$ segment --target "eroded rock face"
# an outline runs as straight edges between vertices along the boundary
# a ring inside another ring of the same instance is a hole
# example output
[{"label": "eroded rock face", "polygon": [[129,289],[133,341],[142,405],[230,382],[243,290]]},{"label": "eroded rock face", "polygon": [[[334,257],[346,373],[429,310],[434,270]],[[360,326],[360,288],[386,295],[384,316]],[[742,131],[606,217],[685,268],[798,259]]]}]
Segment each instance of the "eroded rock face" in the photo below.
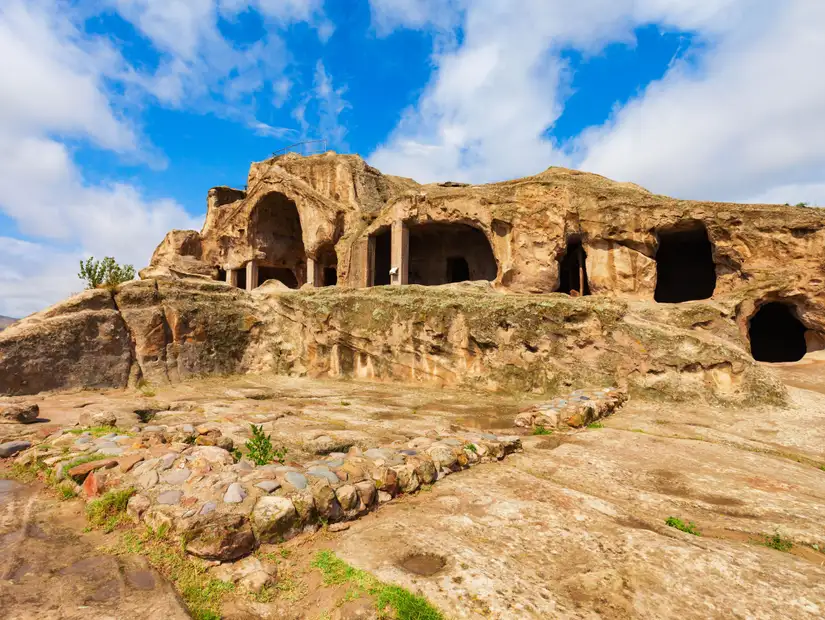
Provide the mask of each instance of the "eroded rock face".
[{"label": "eroded rock face", "polygon": [[[783,387],[753,363],[748,343],[750,321],[766,303],[786,304],[804,332],[803,350],[820,350],[825,342],[825,276],[818,252],[825,240],[825,215],[816,209],[678,201],[590,174],[555,167],[530,178],[480,186],[452,183],[425,185],[379,173],[357,157],[329,153],[308,158],[290,155],[252,164],[246,191],[218,188],[211,190],[203,231],[172,231],[158,248],[142,281],[83,293],[17,323],[0,333],[0,394],[31,394],[46,390],[174,383],[193,375],[259,372],[413,382],[558,394],[580,387],[617,387],[669,398],[735,403],[782,399]],[[381,282],[403,254],[398,244],[408,246],[408,270],[392,278],[425,283],[482,278],[492,282],[431,287],[404,286],[351,289]],[[582,298],[548,294],[560,287],[572,293],[583,285],[593,294]],[[335,448],[318,441],[317,453]],[[239,288],[243,277],[253,294]]]},{"label": "eroded rock face", "polygon": [[[558,394],[583,386],[618,386],[636,393],[677,400],[694,399],[727,403],[782,400],[785,389],[751,358],[737,322],[737,307],[731,302],[656,304],[595,296],[574,299],[563,295],[505,295],[474,285],[385,287],[361,290],[319,289],[264,296],[252,295],[217,282],[147,280],[123,284],[112,295],[105,291],[87,292],[13,325],[0,336],[0,393],[13,394],[76,387],[124,387],[143,378],[152,384],[175,383],[193,375],[256,372],[397,381]],[[318,438],[317,453],[339,448]]]}]

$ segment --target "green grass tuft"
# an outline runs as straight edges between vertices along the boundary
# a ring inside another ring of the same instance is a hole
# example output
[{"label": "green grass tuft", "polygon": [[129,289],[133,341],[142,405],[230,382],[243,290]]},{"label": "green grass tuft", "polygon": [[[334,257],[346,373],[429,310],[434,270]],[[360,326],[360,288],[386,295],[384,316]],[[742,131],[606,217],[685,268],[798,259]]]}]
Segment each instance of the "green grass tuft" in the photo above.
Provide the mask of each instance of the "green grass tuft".
[{"label": "green grass tuft", "polygon": [[71,434],[80,435],[86,432],[97,438],[106,435],[113,433],[124,435],[130,435],[130,433],[120,431],[117,427],[107,426],[95,426],[91,427],[70,428],[67,432]]},{"label": "green grass tuft", "polygon": [[600,422],[593,422],[587,425],[588,430],[589,429],[599,429],[604,428],[604,425]]},{"label": "green grass tuft", "polygon": [[531,434],[535,436],[540,436],[549,435],[553,434],[553,430],[545,428],[543,425],[539,425],[534,427]]},{"label": "green grass tuft", "polygon": [[192,559],[177,545],[168,540],[160,533],[147,528],[143,535],[127,531],[116,545],[106,551],[120,555],[129,554],[138,554],[146,557],[152,567],[174,584],[187,606],[192,617],[198,620],[221,620],[220,607],[225,594],[234,590],[236,585],[213,578],[207,573],[208,567]]},{"label": "green grass tuft", "polygon": [[324,584],[329,585],[351,584],[351,588],[347,592],[346,597],[352,599],[364,594],[375,597],[376,609],[382,618],[389,610],[397,620],[444,620],[444,616],[424,598],[397,586],[383,583],[367,572],[353,568],[335,556],[331,550],[319,551],[311,565],[321,571]]},{"label": "green grass tuft", "polygon": [[696,525],[692,522],[688,522],[687,524],[680,519],[675,517],[668,517],[665,521],[666,525],[687,533],[697,536],[700,536],[701,534],[698,530]]},{"label": "green grass tuft", "polygon": [[100,498],[93,501],[86,505],[86,511],[87,517],[92,525],[96,527],[102,527],[106,533],[113,531],[121,522],[125,515],[127,505],[130,498],[135,492],[134,487],[122,490],[113,490],[106,493]]},{"label": "green grass tuft", "polygon": [[790,539],[786,539],[781,536],[778,531],[771,535],[763,535],[764,540],[763,544],[768,547],[779,551],[786,552],[790,551],[794,545]]}]

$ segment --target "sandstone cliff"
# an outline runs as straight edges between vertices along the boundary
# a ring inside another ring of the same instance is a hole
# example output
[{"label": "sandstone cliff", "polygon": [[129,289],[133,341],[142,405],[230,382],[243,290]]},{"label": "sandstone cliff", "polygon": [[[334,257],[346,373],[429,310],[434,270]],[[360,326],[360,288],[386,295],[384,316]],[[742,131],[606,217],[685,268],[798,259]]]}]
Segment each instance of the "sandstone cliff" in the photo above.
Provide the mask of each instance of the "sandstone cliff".
[{"label": "sandstone cliff", "polygon": [[242,291],[229,285],[192,280],[148,280],[126,283],[114,291],[87,291],[17,324],[0,334],[0,394],[25,394],[76,387],[124,387],[142,380],[155,385],[177,382],[193,375],[256,372],[427,383],[432,385],[554,394],[581,387],[620,385],[637,394],[676,400],[689,399],[733,404],[783,400],[784,390],[771,374],[752,361],[737,328],[735,306],[729,303],[691,304],[653,308],[648,304],[603,297],[572,299],[564,295],[505,295],[480,285],[382,287],[366,290]]}]

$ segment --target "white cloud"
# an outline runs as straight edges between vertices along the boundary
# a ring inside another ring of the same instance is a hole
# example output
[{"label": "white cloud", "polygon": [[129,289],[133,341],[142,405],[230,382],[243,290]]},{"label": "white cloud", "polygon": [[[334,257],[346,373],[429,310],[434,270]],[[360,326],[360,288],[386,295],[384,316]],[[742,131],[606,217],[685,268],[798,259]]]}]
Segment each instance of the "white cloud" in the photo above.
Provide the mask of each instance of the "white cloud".
[{"label": "white cloud", "polygon": [[[308,21],[324,42],[335,29],[323,14],[323,0],[131,0],[92,0],[66,4],[60,0],[6,0],[0,6],[0,118],[0,210],[28,240],[7,236],[0,240],[0,314],[19,316],[35,311],[83,287],[76,277],[78,260],[85,256],[115,256],[118,261],[143,267],[167,231],[174,228],[200,228],[202,217],[194,218],[172,199],[148,199],[138,187],[114,180],[90,184],[74,160],[71,144],[91,144],[130,162],[154,163],[162,158],[140,133],[135,116],[150,97],[167,106],[215,112],[240,122],[259,135],[293,138],[297,130],[272,126],[257,119],[254,95],[271,84],[274,101],[285,104],[292,84],[283,71],[292,60],[277,30],[297,21]],[[83,33],[83,20],[108,7],[135,26],[161,57],[155,69],[129,64],[110,38]],[[313,85],[313,121],[336,132],[337,115],[347,105],[320,64]],[[236,46],[218,31],[219,16],[230,19],[251,8],[260,12],[268,27],[264,38],[250,45]]]},{"label": "white cloud", "polygon": [[71,20],[50,2],[9,0],[0,9],[0,79],[4,86],[0,93],[0,208],[25,235],[45,240],[37,243],[4,236],[0,255],[1,315],[21,316],[41,308],[82,287],[76,278],[77,260],[82,254],[113,255],[122,261],[144,266],[154,248],[169,228],[196,225],[180,206],[170,200],[146,201],[135,188],[125,184],[88,185],[75,165],[68,147],[55,136],[64,136],[89,141],[98,146],[134,157],[140,141],[131,125],[113,108],[105,80],[123,70],[123,60],[105,41],[83,38]]},{"label": "white cloud", "polygon": [[721,38],[703,58],[699,73],[678,62],[660,82],[650,85],[641,97],[627,104],[609,123],[584,135],[579,146],[585,154],[581,166],[621,179],[636,181],[649,188],[685,197],[708,197],[727,200],[744,200],[762,197],[780,201],[811,201],[825,203],[821,187],[825,179],[825,80],[818,78],[825,53],[825,40],[821,35],[825,22],[825,3],[801,1],[783,3],[763,18],[743,21],[741,29]]},{"label": "white cloud", "polygon": [[[527,0],[516,8],[502,0],[484,0],[450,4],[446,19],[435,2],[404,0],[371,0],[376,29],[452,27],[459,18],[461,45],[436,55],[434,76],[416,105],[405,113],[389,139],[370,156],[371,163],[388,172],[412,176],[423,181],[451,179],[483,182],[535,173],[551,165],[576,166],[623,180],[632,180],[658,192],[693,198],[742,200],[788,196],[780,200],[823,202],[821,190],[825,177],[825,81],[818,79],[820,58],[825,57],[825,3],[793,0],[781,3],[759,0]],[[640,96],[618,110],[609,121],[567,144],[554,144],[546,135],[563,109],[570,76],[560,54],[569,47],[594,55],[610,42],[633,42],[633,29],[648,24],[694,33],[705,45],[701,54],[672,64],[663,80],[648,86]]]}]

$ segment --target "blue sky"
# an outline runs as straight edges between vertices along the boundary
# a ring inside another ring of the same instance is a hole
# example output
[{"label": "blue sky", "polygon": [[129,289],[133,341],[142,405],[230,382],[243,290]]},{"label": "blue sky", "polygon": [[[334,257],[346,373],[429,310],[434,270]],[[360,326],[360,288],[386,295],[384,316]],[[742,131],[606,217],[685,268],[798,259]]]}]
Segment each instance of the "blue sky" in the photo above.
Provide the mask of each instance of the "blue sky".
[{"label": "blue sky", "polygon": [[296,140],[324,138],[335,151],[359,153],[379,169],[423,181],[448,180],[487,182],[536,173],[553,164],[581,168],[679,197],[716,200],[825,203],[825,81],[814,79],[824,54],[825,3],[791,0],[781,3],[757,0],[473,0],[5,0],[0,6],[0,78],[6,86],[0,96],[0,315],[23,316],[82,288],[75,275],[80,257],[111,255],[142,268],[168,228],[201,228],[207,190],[214,185],[244,186],[249,164]]}]

